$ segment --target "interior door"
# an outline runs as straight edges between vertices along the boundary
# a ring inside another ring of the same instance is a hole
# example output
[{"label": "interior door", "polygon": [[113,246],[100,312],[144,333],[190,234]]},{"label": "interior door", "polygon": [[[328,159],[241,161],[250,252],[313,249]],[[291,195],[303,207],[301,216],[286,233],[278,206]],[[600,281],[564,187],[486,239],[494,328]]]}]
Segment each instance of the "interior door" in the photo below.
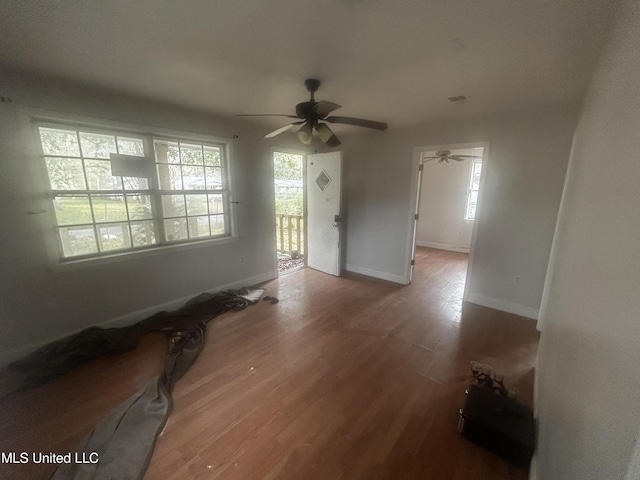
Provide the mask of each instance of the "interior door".
[{"label": "interior door", "polygon": [[307,193],[307,265],[320,271],[338,276],[340,275],[340,242],[341,186],[342,152],[333,152],[329,153],[307,155],[307,170],[306,187]]}]

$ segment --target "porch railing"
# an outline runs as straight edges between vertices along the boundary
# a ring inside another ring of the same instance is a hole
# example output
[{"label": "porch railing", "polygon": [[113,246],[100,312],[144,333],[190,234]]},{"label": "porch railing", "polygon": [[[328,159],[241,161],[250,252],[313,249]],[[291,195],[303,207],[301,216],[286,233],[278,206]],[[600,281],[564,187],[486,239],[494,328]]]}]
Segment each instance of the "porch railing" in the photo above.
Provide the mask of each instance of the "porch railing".
[{"label": "porch railing", "polygon": [[299,255],[305,255],[304,234],[304,216],[276,214],[276,230],[277,252],[290,255],[293,251],[297,251]]}]

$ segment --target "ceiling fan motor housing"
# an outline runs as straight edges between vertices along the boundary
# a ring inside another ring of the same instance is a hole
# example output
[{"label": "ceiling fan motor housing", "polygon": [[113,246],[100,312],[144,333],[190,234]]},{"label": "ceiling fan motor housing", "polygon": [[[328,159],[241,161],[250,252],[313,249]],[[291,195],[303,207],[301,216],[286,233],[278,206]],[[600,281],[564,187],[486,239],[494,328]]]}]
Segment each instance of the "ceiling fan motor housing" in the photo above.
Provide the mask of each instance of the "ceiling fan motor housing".
[{"label": "ceiling fan motor housing", "polygon": [[308,101],[306,102],[302,102],[297,104],[295,109],[296,111],[296,116],[303,119],[309,117],[311,113],[311,111],[313,107],[316,103],[315,101]]}]

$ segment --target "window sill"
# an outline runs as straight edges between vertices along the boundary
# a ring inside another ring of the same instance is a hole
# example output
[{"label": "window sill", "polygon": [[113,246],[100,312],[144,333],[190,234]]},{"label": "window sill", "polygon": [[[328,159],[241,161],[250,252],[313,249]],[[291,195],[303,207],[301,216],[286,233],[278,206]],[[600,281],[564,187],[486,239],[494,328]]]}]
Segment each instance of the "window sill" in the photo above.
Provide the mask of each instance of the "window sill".
[{"label": "window sill", "polygon": [[51,265],[52,271],[65,271],[91,267],[153,256],[162,255],[232,243],[237,241],[237,236],[232,235],[225,237],[213,239],[209,239],[195,242],[181,243],[170,245],[165,245],[136,251],[116,252],[112,254],[98,257],[65,260],[59,259]]}]

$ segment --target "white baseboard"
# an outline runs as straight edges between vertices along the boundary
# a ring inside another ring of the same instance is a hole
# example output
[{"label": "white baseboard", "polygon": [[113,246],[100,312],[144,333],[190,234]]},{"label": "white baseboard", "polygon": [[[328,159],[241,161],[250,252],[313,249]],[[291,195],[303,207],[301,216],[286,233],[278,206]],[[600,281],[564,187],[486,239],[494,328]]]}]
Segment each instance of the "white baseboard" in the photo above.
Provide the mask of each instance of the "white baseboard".
[{"label": "white baseboard", "polygon": [[465,253],[470,253],[470,247],[462,247],[446,244],[417,240],[416,243],[417,246],[428,247],[438,249],[458,252]]},{"label": "white baseboard", "polygon": [[110,319],[92,325],[88,325],[80,329],[68,332],[37,342],[17,347],[0,353],[0,368],[29,354],[38,349],[50,343],[77,333],[85,328],[92,326],[97,326],[103,328],[121,327],[134,324],[160,311],[169,311],[177,309],[181,307],[190,299],[202,293],[212,293],[254,285],[273,279],[277,277],[277,270],[206,290],[200,291],[191,295],[185,296],[168,301],[161,304],[155,305],[138,310]]},{"label": "white baseboard", "polygon": [[377,278],[404,285],[407,285],[406,280],[403,276],[391,274],[351,264],[346,264],[344,268],[348,271],[364,275]]},{"label": "white baseboard", "polygon": [[470,293],[464,300],[478,305],[510,313],[528,318],[537,320],[539,315],[539,310],[537,309],[525,306],[478,294]]}]

